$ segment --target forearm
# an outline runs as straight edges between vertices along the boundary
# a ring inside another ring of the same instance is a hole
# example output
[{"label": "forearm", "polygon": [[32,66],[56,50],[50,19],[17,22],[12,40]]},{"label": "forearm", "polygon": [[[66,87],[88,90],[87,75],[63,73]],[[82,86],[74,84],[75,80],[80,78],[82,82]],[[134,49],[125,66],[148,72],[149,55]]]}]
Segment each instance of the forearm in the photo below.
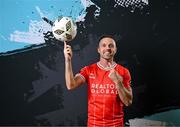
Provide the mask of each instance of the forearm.
[{"label": "forearm", "polygon": [[75,81],[73,72],[72,68],[72,64],[71,60],[66,60],[65,63],[65,75],[66,85],[68,89],[69,90],[73,89],[75,86]]},{"label": "forearm", "polygon": [[133,95],[132,94],[131,88],[128,89],[124,87],[123,83],[120,81],[119,80],[116,84],[118,93],[121,100],[126,106],[128,106],[132,104]]}]

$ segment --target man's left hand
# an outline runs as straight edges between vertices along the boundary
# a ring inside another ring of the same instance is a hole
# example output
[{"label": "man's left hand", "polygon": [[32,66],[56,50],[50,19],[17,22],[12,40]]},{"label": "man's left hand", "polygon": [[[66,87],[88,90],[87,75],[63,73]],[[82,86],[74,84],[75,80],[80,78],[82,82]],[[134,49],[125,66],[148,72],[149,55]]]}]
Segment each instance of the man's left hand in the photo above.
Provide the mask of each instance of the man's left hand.
[{"label": "man's left hand", "polygon": [[108,75],[111,80],[115,83],[118,84],[118,83],[123,81],[123,80],[122,76],[118,74],[116,70],[113,68],[112,69],[112,65],[113,64],[109,63],[108,64],[111,69],[109,75]]}]

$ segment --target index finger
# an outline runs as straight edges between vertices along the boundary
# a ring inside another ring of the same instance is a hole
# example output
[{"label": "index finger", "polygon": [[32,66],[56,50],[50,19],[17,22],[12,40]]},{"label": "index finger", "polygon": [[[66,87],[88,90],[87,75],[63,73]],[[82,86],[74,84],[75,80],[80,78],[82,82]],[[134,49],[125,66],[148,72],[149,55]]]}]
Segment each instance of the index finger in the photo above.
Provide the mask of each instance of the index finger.
[{"label": "index finger", "polygon": [[64,41],[64,48],[66,48],[67,44],[66,45],[66,41]]},{"label": "index finger", "polygon": [[112,66],[112,65],[109,61],[108,64],[109,68],[113,67]]}]

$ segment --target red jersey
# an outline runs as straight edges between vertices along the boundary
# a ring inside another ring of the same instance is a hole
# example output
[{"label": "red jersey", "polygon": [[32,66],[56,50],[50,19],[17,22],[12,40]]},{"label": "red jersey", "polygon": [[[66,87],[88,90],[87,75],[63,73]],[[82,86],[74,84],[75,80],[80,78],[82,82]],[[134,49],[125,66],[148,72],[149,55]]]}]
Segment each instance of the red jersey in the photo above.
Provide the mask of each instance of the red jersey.
[{"label": "red jersey", "polygon": [[[82,68],[79,74],[83,79],[85,79],[88,84],[88,126],[123,126],[124,124],[124,119],[123,104],[120,99],[118,93],[115,83],[108,77],[110,70],[106,70],[98,63],[96,63],[89,66],[84,66],[86,67]],[[120,65],[115,63],[113,66],[118,73],[119,74],[123,77],[123,83],[126,88],[131,86],[130,85],[130,81],[131,79],[129,71],[127,69]]]}]

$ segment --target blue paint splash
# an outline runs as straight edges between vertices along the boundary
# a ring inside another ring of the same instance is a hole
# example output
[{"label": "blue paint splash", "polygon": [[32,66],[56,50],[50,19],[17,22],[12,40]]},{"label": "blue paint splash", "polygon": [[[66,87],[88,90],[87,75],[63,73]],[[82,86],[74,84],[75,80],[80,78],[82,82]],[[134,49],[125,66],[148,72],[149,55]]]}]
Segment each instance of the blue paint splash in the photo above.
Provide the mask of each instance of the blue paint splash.
[{"label": "blue paint splash", "polygon": [[76,0],[35,0],[37,1],[31,0],[28,1],[24,0],[1,0],[0,3],[0,18],[1,16],[0,25],[0,53],[14,50],[23,48],[30,45],[44,43],[43,32],[48,32],[46,31],[51,30],[51,27],[42,20],[42,17],[46,17],[49,19],[54,20],[59,16],[70,16],[75,20],[79,20],[81,16],[85,16],[86,12],[85,11],[86,7],[84,3],[85,3],[86,0],[80,0],[82,1]]}]

